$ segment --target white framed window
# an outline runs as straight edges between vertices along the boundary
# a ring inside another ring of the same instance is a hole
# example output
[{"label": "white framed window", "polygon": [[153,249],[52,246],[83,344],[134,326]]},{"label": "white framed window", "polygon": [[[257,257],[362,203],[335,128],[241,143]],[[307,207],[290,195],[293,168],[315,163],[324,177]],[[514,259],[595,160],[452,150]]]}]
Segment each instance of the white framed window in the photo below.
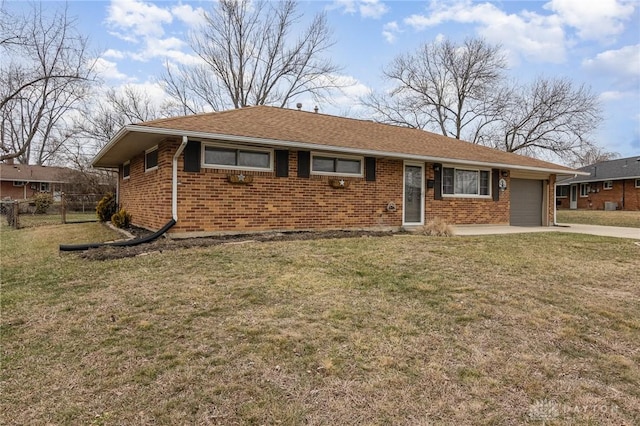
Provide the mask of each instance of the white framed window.
[{"label": "white framed window", "polygon": [[558,185],[556,188],[556,198],[567,198],[569,194],[569,185]]},{"label": "white framed window", "polygon": [[613,187],[613,182],[611,181],[604,181],[603,184],[603,190],[611,190]]},{"label": "white framed window", "polygon": [[13,181],[13,186],[16,187],[22,187],[26,185],[26,182],[24,181]]},{"label": "white framed window", "polygon": [[443,167],[442,186],[442,192],[443,196],[484,197],[488,197],[491,195],[490,180],[490,171],[477,169],[460,169],[452,167]]},{"label": "white framed window", "polygon": [[581,183],[580,186],[580,197],[587,197],[590,191],[590,185],[587,183]]},{"label": "white framed window", "polygon": [[126,161],[123,165],[122,169],[123,171],[123,179],[129,179],[130,177],[130,161]]},{"label": "white framed window", "polygon": [[640,178],[636,178],[638,179],[635,179],[635,186],[636,188],[640,188]]},{"label": "white framed window", "polygon": [[311,173],[318,175],[329,175],[352,176],[363,177],[363,167],[364,161],[363,157],[355,156],[336,156],[329,154],[312,152],[311,157]]},{"label": "white framed window", "polygon": [[209,168],[229,169],[236,170],[248,170],[273,171],[273,150],[264,148],[248,147],[240,147],[235,145],[206,143],[202,147],[202,166]]},{"label": "white framed window", "polygon": [[157,145],[145,151],[145,171],[150,171],[158,169],[158,147]]},{"label": "white framed window", "polygon": [[50,188],[50,184],[47,182],[40,182],[39,187],[39,191],[42,192],[49,192]]}]

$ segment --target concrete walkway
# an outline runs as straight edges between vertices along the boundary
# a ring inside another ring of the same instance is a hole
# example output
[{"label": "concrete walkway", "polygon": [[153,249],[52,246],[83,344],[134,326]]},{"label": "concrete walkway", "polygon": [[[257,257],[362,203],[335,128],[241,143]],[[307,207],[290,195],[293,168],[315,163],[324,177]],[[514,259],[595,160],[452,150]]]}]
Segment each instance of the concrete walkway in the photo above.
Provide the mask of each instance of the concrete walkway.
[{"label": "concrete walkway", "polygon": [[505,225],[460,225],[454,226],[454,235],[460,236],[477,235],[488,235],[538,232],[558,232],[577,233],[612,237],[636,239],[640,240],[640,228],[633,228],[606,226],[589,225],[579,224],[561,224],[557,226],[545,227],[521,227]]}]

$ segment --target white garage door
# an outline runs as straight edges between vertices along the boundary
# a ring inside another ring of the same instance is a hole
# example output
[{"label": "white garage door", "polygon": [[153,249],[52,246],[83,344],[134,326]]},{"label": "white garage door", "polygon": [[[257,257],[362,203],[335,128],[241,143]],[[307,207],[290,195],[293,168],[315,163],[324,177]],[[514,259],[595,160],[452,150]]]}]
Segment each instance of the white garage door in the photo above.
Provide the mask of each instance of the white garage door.
[{"label": "white garage door", "polygon": [[542,226],[543,193],[543,181],[539,180],[521,179],[512,179],[510,181],[510,201],[511,206],[510,219],[511,226]]}]

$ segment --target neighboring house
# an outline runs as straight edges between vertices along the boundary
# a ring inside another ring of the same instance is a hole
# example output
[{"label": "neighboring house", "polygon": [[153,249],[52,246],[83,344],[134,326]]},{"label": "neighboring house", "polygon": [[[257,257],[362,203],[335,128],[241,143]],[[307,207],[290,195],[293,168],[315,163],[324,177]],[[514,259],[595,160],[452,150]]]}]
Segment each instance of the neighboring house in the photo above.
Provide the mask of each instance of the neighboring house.
[{"label": "neighboring house", "polygon": [[559,208],[569,209],[622,210],[640,210],[640,156],[604,161],[578,169],[589,176],[579,176],[565,179],[558,181],[556,189],[556,201]]},{"label": "neighboring house", "polygon": [[453,224],[506,224],[545,227],[554,223],[554,191],[556,176],[573,176],[577,171],[566,167],[449,138],[424,131],[303,111],[263,106],[256,106],[222,112],[163,119],[125,126],[93,159],[94,167],[119,169],[118,201],[132,216],[135,225],[155,230],[174,218],[177,222],[170,232],[174,234],[204,235],[224,231],[378,228],[420,225],[438,216]]},{"label": "neighboring house", "polygon": [[11,161],[0,164],[0,200],[19,200],[32,198],[35,194],[42,193],[49,193],[55,200],[59,200],[62,187],[67,181],[69,168],[16,164]]}]

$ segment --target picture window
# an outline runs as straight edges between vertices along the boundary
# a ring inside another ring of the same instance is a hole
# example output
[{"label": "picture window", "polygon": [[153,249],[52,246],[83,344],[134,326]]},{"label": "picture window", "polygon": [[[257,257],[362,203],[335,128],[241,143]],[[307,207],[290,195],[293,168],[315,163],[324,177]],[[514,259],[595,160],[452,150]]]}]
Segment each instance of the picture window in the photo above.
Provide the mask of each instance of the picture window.
[{"label": "picture window", "polygon": [[490,172],[487,170],[472,170],[443,167],[442,192],[445,195],[482,196],[490,196]]}]

